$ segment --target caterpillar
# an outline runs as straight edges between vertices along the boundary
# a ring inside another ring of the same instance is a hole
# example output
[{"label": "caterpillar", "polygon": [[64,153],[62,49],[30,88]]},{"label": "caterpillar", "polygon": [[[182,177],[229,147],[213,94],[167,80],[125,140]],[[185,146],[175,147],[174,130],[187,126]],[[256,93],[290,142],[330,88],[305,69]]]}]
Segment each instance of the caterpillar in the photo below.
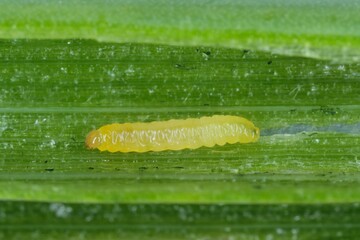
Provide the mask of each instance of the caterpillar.
[{"label": "caterpillar", "polygon": [[98,148],[100,151],[119,152],[142,152],[171,150],[194,149],[199,148],[203,146],[210,147],[217,145],[240,143],[245,143],[256,142],[260,135],[260,130],[250,121],[242,117],[226,115],[215,115],[210,117],[193,118],[162,121],[157,121],[146,123],[137,122],[135,123],[125,123],[121,124],[117,123],[105,125],[96,130],[91,131],[87,136],[85,141],[87,148],[92,149]]}]

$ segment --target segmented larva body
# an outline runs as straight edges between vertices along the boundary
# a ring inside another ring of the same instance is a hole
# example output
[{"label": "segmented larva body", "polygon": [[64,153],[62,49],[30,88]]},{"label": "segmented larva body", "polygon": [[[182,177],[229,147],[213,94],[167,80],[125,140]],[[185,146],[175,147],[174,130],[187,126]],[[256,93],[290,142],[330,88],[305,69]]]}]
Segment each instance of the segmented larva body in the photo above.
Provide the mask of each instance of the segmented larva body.
[{"label": "segmented larva body", "polygon": [[158,121],[146,123],[126,123],[120,124],[116,123],[103,126],[100,128],[89,133],[86,139],[86,146],[91,149],[97,148],[101,151],[118,152],[140,152],[189,149],[195,149],[203,146],[212,147],[215,145],[223,145],[227,143],[248,143],[257,141],[259,137],[260,133],[259,129],[250,121],[242,117],[225,115],[215,115],[211,117],[203,117],[198,119],[192,118],[184,120],[178,120]]}]

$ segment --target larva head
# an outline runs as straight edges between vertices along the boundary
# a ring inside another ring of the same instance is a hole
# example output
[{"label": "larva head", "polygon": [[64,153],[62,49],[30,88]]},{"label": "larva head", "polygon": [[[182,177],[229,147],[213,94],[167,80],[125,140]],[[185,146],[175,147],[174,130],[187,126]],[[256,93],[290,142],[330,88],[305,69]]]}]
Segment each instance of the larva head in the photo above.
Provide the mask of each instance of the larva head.
[{"label": "larva head", "polygon": [[101,135],[98,130],[92,130],[87,136],[85,141],[86,147],[90,149],[94,149],[100,146],[101,144]]}]

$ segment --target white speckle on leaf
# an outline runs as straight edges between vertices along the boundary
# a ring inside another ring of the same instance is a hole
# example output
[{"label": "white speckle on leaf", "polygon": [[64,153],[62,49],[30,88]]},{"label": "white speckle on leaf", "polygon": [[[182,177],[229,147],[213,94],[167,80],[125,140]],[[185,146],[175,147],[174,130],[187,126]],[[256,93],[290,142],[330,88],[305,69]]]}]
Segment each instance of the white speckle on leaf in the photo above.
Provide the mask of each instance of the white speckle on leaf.
[{"label": "white speckle on leaf", "polygon": [[344,65],[339,65],[337,69],[340,71],[345,71],[346,69]]},{"label": "white speckle on leaf", "polygon": [[56,143],[54,139],[51,139],[50,143],[50,147],[53,148],[56,146]]},{"label": "white speckle on leaf", "polygon": [[60,69],[63,73],[67,73],[68,72],[67,69],[68,68],[62,67]]},{"label": "white speckle on leaf", "polygon": [[55,213],[56,217],[62,218],[66,218],[67,217],[71,214],[72,210],[73,209],[69,206],[64,205],[66,204],[60,203],[51,203],[49,209],[50,211]]},{"label": "white speckle on leaf", "polygon": [[133,65],[131,65],[125,70],[125,74],[128,76],[130,76],[134,75],[135,71],[133,67]]},{"label": "white speckle on leaf", "polygon": [[238,69],[234,69],[232,73],[233,73],[233,78],[237,78],[238,77],[238,73],[239,73]]},{"label": "white speckle on leaf", "polygon": [[0,122],[0,133],[1,133],[7,129],[8,127],[7,120],[5,116],[2,116],[2,118]]},{"label": "white speckle on leaf", "polygon": [[266,240],[270,240],[274,239],[273,235],[271,234],[267,234],[265,238]]},{"label": "white speckle on leaf", "polygon": [[209,55],[206,53],[202,53],[202,56],[205,61],[208,61],[209,59]]},{"label": "white speckle on leaf", "polygon": [[45,82],[49,80],[50,78],[50,76],[49,75],[46,75],[42,76],[42,81]]},{"label": "white speckle on leaf", "polygon": [[331,70],[330,66],[326,65],[323,67],[323,72],[325,75],[329,75],[330,73],[330,68]]},{"label": "white speckle on leaf", "polygon": [[318,90],[317,86],[313,84],[311,87],[311,91],[314,92]]},{"label": "white speckle on leaf", "polygon": [[301,91],[302,87],[301,85],[297,85],[296,87],[289,92],[289,95],[293,95],[293,99],[295,99],[299,92]]}]

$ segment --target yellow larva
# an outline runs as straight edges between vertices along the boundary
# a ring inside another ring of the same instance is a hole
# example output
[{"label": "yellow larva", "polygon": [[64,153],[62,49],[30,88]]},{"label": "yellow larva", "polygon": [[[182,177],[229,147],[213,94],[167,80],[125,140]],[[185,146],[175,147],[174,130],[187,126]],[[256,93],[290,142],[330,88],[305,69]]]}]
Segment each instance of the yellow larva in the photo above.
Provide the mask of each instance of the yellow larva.
[{"label": "yellow larva", "polygon": [[260,133],[259,129],[250,121],[242,117],[225,115],[216,115],[209,117],[203,117],[198,119],[192,118],[184,120],[178,120],[158,121],[146,123],[125,123],[121,124],[117,123],[106,125],[89,133],[86,138],[86,146],[91,149],[97,148],[101,151],[118,152],[140,152],[189,149],[195,149],[203,146],[210,147],[216,145],[223,145],[227,143],[248,143],[257,141],[259,137]]}]

